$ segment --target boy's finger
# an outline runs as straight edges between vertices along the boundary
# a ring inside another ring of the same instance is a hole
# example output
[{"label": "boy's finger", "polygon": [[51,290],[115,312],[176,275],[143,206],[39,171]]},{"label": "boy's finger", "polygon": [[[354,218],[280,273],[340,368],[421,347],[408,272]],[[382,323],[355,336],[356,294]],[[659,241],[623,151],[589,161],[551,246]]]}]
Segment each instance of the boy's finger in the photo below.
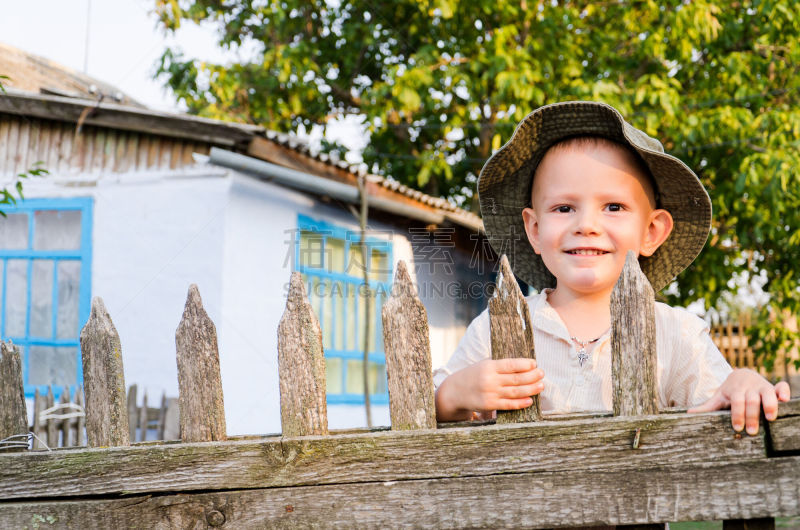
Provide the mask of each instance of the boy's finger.
[{"label": "boy's finger", "polygon": [[533,396],[538,394],[542,391],[544,386],[542,382],[537,382],[532,384],[517,386],[509,386],[501,388],[500,397],[503,398],[508,398],[515,399]]},{"label": "boy's finger", "polygon": [[506,374],[529,371],[536,368],[536,361],[533,359],[517,358],[512,358],[508,359],[496,360],[496,369],[497,373]]},{"label": "boy's finger", "polygon": [[535,383],[541,379],[545,375],[541,369],[534,369],[528,371],[505,374],[500,374],[499,378],[501,386],[511,387],[523,385],[529,385]]},{"label": "boy's finger", "polygon": [[771,385],[762,390],[761,393],[761,402],[766,420],[772,421],[777,418],[778,399],[775,390]]},{"label": "boy's finger", "polygon": [[750,435],[754,435],[758,433],[759,425],[759,420],[761,409],[761,394],[756,390],[749,390],[745,396],[745,418],[746,432]]},{"label": "boy's finger", "polygon": [[740,432],[745,427],[745,397],[743,392],[737,392],[730,397],[731,420],[733,428],[736,432]]},{"label": "boy's finger", "polygon": [[498,400],[497,410],[516,410],[528,407],[532,405],[533,401],[529,396],[524,398],[516,399],[502,399]]},{"label": "boy's finger", "polygon": [[779,401],[789,401],[791,394],[791,390],[789,385],[786,381],[781,381],[775,385],[775,390],[777,397]]},{"label": "boy's finger", "polygon": [[687,410],[687,413],[695,413],[708,412],[718,410],[724,407],[724,402],[720,395],[716,394],[702,404],[696,407],[691,408]]}]

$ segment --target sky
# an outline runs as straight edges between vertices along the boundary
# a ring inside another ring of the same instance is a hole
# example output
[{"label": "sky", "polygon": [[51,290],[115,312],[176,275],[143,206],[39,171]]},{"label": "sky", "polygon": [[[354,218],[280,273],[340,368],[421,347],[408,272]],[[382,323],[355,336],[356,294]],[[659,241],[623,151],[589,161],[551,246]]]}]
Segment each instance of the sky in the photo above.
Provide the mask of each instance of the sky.
[{"label": "sky", "polygon": [[[238,58],[234,52],[224,52],[216,44],[214,28],[185,24],[173,36],[157,28],[153,0],[0,0],[0,41],[10,45],[46,58],[115,86],[137,101],[155,110],[177,112],[182,111],[174,98],[153,76],[156,61],[168,46],[178,46],[189,56],[212,62],[232,61]],[[349,122],[332,127],[328,135],[329,140],[337,139],[352,149],[360,150],[366,141],[356,124]],[[320,131],[313,131],[309,139],[313,147],[321,137]],[[358,162],[360,157],[353,154],[347,158],[352,162]]]}]

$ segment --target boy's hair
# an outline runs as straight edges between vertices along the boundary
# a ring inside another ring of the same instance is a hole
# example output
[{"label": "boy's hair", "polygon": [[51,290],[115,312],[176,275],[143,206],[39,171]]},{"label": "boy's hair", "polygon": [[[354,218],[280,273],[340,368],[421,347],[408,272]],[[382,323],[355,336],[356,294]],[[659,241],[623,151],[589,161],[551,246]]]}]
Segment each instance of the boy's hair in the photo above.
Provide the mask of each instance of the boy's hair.
[{"label": "boy's hair", "polygon": [[498,254],[506,254],[516,275],[534,288],[555,287],[556,280],[530,245],[525,232],[521,211],[529,205],[534,173],[546,152],[557,143],[575,137],[601,137],[620,144],[640,158],[654,184],[657,206],[669,211],[673,219],[673,230],[665,242],[650,257],[639,257],[640,266],[656,291],[660,290],[692,262],[705,244],[711,225],[711,202],[705,189],[691,169],[678,159],[665,153],[660,142],[627,123],[615,108],[600,102],[574,101],[543,106],[529,114],[517,127],[511,139],[487,161],[480,174],[478,186],[482,217],[487,238]]},{"label": "boy's hair", "polygon": [[[600,147],[606,147],[618,150],[637,171],[646,185],[645,192],[653,208],[660,208],[658,197],[658,190],[650,170],[640,155],[628,146],[605,137],[592,135],[571,136],[558,141],[547,149],[542,159],[549,154],[561,152],[578,151]],[[527,197],[532,197],[535,179],[539,167],[538,164],[531,177],[531,189]]]}]

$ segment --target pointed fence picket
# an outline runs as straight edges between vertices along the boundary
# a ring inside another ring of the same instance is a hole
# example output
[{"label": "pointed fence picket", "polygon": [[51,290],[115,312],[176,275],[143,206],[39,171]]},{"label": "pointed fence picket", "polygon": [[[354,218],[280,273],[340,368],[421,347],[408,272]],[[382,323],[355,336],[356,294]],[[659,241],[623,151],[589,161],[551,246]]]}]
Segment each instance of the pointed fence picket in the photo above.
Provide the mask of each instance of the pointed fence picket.
[{"label": "pointed fence picket", "polygon": [[[0,527],[29,527],[32,511],[42,520],[93,527],[374,527],[397,526],[489,527],[602,527],[631,525],[660,529],[667,520],[726,520],[725,528],[749,527],[774,528],[774,516],[800,516],[800,400],[779,405],[779,418],[752,438],[732,433],[729,413],[659,414],[655,407],[655,358],[653,294],[635,259],[628,259],[612,298],[612,347],[614,415],[542,416],[538,402],[522,412],[500,413],[498,421],[436,425],[427,317],[404,263],[399,263],[392,293],[382,312],[392,428],[328,433],[325,394],[325,369],[320,326],[308,302],[300,276],[294,273],[278,333],[281,435],[226,438],[216,330],[204,310],[196,285],[191,287],[175,340],[180,394],[173,402],[162,396],[160,409],[137,405],[138,389],[134,384],[125,396],[120,341],[100,298],[93,301],[92,314],[81,335],[86,402],[86,429],[90,448],[47,452],[34,442],[34,452],[10,444],[0,455]],[[529,310],[504,256],[490,311],[492,356],[536,357]],[[0,362],[0,438],[26,433],[18,355],[3,344]],[[36,397],[33,431],[44,439],[80,443],[82,416],[42,420],[53,405],[52,391]],[[150,429],[166,440],[167,422],[176,416],[179,401],[181,443],[141,442]],[[80,392],[62,397],[64,409],[83,400]]]}]

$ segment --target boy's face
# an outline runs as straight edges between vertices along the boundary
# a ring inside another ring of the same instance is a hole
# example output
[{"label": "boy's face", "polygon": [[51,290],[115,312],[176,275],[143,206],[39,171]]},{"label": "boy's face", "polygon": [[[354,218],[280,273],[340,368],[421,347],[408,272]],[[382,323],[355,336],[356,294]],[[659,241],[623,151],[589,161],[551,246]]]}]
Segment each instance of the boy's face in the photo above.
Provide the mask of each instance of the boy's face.
[{"label": "boy's face", "polygon": [[622,270],[628,249],[640,255],[651,256],[672,230],[672,217],[667,211],[655,209],[652,189],[630,154],[620,147],[601,142],[596,144],[562,148],[548,151],[536,170],[532,194],[532,207],[523,211],[526,232],[535,252],[541,256],[547,268],[557,279],[556,290],[579,296],[610,293]]}]

